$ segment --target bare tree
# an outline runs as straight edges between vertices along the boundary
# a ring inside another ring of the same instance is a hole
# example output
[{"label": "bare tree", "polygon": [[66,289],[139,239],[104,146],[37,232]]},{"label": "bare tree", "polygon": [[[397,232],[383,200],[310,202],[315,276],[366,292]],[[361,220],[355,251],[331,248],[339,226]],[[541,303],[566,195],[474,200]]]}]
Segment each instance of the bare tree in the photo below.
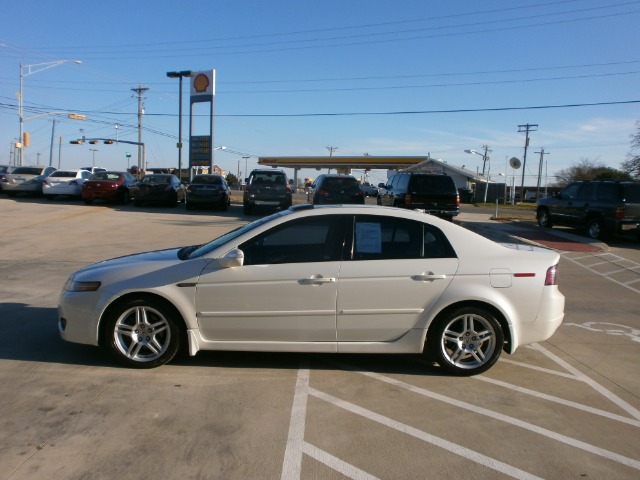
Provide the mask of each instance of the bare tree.
[{"label": "bare tree", "polygon": [[636,132],[631,137],[631,149],[627,156],[627,160],[622,163],[622,170],[630,174],[635,180],[640,181],[640,120],[636,122]]}]

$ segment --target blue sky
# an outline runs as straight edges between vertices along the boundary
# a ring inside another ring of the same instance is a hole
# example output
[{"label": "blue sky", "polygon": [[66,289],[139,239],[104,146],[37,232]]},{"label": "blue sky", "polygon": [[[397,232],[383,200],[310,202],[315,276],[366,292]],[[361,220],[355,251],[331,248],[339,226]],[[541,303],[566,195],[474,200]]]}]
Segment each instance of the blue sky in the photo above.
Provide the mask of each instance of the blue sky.
[{"label": "blue sky", "polygon": [[[117,123],[119,139],[137,141],[137,101],[131,89],[141,85],[150,89],[144,95],[143,137],[149,166],[177,166],[178,80],[165,77],[169,70],[217,70],[214,143],[228,148],[215,153],[215,162],[233,173],[246,170],[243,155],[249,155],[248,168],[254,167],[259,156],[328,155],[327,145],[337,147],[333,155],[426,155],[475,170],[483,158],[464,153],[465,148],[481,151],[484,144],[491,147],[492,174],[507,171],[506,160],[514,156],[522,159],[525,139],[517,125],[539,124],[531,136],[525,173],[528,183],[535,184],[541,147],[546,151],[544,169],[549,175],[588,158],[618,169],[625,158],[640,115],[640,80],[640,1],[586,0],[387,1],[383,0],[265,1],[81,1],[48,2],[3,0],[0,5],[4,21],[0,33],[0,164],[9,163],[11,146],[19,134],[17,103],[20,66],[66,59],[80,59],[82,64],[67,63],[23,77],[25,117],[53,111],[74,111],[88,115],[84,123],[56,116],[53,166],[58,164],[58,141],[62,135],[61,167],[72,168],[89,165],[94,154],[97,166],[124,169],[128,150],[136,162],[136,147],[124,145],[69,145],[83,127],[88,137],[114,137]],[[32,143],[24,153],[24,164],[49,163],[54,116],[46,116],[24,122]],[[373,181],[383,180],[386,172],[374,172]],[[183,138],[189,128],[185,117]],[[189,112],[185,94],[184,112]]]}]

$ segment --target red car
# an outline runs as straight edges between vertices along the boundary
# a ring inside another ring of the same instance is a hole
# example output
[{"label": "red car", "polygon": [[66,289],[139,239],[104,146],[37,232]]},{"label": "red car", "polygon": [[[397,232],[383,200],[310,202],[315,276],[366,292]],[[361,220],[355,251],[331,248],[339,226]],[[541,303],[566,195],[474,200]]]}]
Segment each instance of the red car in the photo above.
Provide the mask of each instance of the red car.
[{"label": "red car", "polygon": [[117,202],[125,204],[128,203],[131,197],[131,189],[136,182],[136,178],[128,172],[106,171],[94,173],[82,186],[82,197],[85,204],[91,204],[95,200],[103,200],[113,202]]}]

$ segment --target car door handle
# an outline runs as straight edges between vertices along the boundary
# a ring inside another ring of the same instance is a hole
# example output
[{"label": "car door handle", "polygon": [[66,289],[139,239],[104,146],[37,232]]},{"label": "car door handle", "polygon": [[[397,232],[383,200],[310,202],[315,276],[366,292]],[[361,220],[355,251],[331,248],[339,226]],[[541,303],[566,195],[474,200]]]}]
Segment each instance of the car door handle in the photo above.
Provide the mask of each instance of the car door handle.
[{"label": "car door handle", "polygon": [[427,274],[415,275],[411,277],[412,280],[419,281],[431,281],[436,280],[445,279],[448,277],[445,275],[437,275],[430,273]]},{"label": "car door handle", "polygon": [[327,283],[335,283],[337,279],[332,277],[312,276],[313,277],[299,280],[299,284],[304,285],[317,285]]}]

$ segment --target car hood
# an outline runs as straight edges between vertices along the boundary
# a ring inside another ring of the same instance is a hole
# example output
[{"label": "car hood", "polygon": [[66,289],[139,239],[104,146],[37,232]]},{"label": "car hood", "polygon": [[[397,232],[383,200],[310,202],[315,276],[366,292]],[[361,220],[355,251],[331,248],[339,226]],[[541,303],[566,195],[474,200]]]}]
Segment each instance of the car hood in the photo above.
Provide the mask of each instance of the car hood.
[{"label": "car hood", "polygon": [[182,282],[195,281],[206,264],[205,259],[197,258],[189,260],[179,260],[178,255],[179,248],[174,248],[163,250],[140,253],[107,260],[90,265],[74,273],[71,277],[76,281],[101,281],[103,290],[116,285],[118,290],[156,288],[163,285]]}]

